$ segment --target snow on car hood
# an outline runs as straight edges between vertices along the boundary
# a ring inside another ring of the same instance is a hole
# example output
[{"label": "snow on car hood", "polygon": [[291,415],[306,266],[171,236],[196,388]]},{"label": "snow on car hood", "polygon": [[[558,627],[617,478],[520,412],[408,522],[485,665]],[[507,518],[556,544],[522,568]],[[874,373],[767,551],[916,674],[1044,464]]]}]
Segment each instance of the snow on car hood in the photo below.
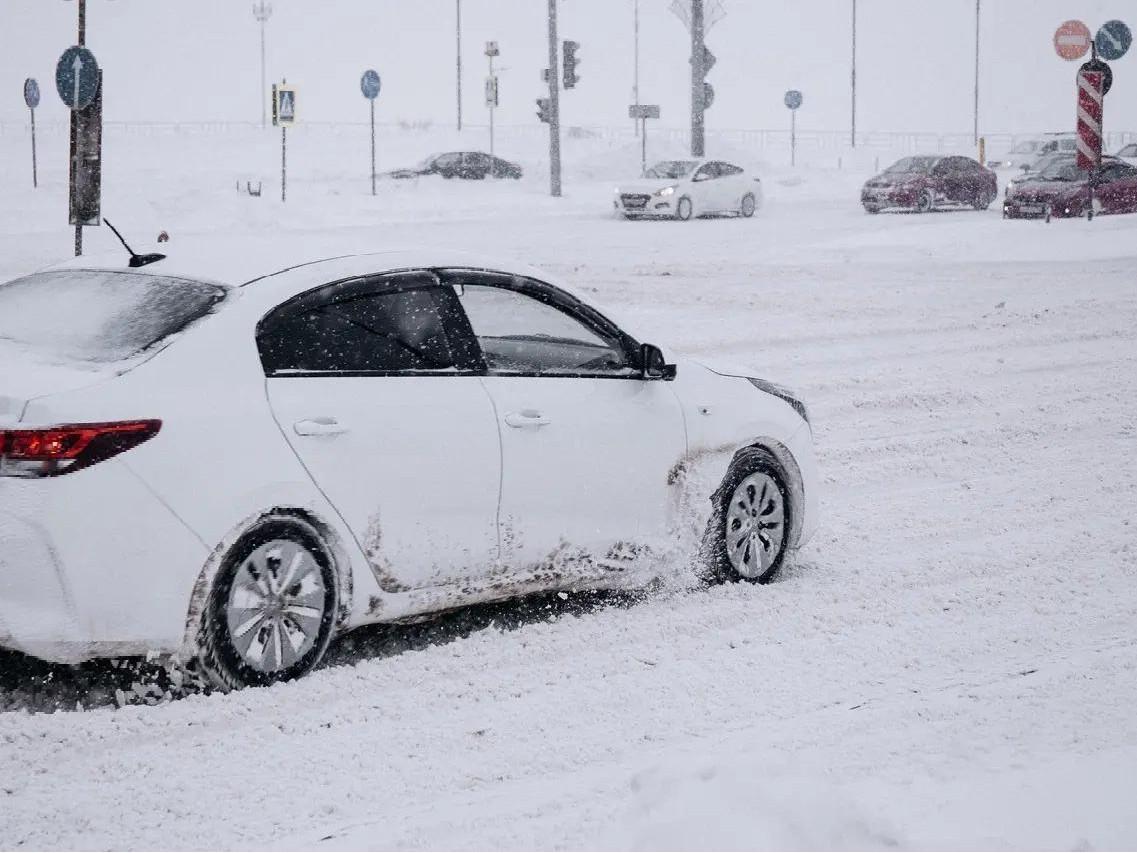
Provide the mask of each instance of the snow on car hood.
[{"label": "snow on car hood", "polygon": [[681,182],[679,179],[640,179],[620,184],[618,192],[623,193],[653,194],[658,191],[670,186],[674,186]]}]

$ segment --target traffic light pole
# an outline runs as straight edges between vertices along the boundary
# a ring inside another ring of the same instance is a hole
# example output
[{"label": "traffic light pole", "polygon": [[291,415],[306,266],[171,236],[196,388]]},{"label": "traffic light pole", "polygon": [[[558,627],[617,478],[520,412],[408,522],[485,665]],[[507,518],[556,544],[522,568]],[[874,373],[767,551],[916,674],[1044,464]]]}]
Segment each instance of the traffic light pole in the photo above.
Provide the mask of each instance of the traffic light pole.
[{"label": "traffic light pole", "polygon": [[705,84],[706,70],[704,66],[705,48],[705,33],[704,0],[691,0],[691,30],[692,44],[691,65],[692,69],[691,98],[692,102],[691,123],[691,152],[693,157],[703,157],[705,152],[705,117],[706,99]]},{"label": "traffic light pole", "polygon": [[561,153],[559,99],[560,79],[558,57],[557,11],[557,0],[548,0],[548,28],[549,76],[550,177],[550,190],[553,197],[561,197]]}]

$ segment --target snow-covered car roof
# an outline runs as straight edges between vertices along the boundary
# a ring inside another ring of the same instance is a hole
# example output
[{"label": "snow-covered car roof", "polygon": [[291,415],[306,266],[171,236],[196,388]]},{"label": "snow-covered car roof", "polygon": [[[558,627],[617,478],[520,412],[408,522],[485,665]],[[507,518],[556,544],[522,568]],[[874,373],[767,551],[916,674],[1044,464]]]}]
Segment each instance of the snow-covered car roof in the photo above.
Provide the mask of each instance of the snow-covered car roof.
[{"label": "snow-covered car roof", "polygon": [[[251,295],[264,288],[263,298],[254,301],[270,303],[319,284],[357,275],[380,273],[390,270],[449,267],[483,269],[525,276],[553,285],[596,309],[626,331],[633,332],[619,311],[613,311],[550,273],[513,258],[465,252],[443,247],[391,248],[340,252],[302,241],[284,241],[234,246],[216,239],[191,239],[170,243],[133,248],[140,253],[155,251],[167,254],[166,259],[133,270],[128,266],[129,256],[124,250],[74,258],[48,268],[53,270],[68,269],[118,270],[214,283],[236,288],[248,287]],[[274,292],[272,277],[302,267],[311,268],[306,284],[290,284],[287,291]]]}]

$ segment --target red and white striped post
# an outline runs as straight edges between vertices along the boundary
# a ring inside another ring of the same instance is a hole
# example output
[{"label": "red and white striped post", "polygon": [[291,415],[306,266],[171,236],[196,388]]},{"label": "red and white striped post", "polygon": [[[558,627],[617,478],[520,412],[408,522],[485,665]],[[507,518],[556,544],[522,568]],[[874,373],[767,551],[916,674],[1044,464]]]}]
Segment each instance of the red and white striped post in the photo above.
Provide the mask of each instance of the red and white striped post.
[{"label": "red and white striped post", "polygon": [[1103,134],[1104,76],[1103,72],[1080,70],[1078,76],[1078,98],[1077,117],[1078,145],[1077,162],[1078,168],[1089,173],[1088,187],[1089,193],[1088,219],[1092,220],[1094,215],[1094,198],[1095,184],[1101,163],[1103,144]]},{"label": "red and white striped post", "polygon": [[1099,168],[1101,161],[1103,141],[1102,125],[1104,96],[1103,91],[1104,73],[1096,71],[1080,71],[1078,77],[1078,168],[1088,171]]}]

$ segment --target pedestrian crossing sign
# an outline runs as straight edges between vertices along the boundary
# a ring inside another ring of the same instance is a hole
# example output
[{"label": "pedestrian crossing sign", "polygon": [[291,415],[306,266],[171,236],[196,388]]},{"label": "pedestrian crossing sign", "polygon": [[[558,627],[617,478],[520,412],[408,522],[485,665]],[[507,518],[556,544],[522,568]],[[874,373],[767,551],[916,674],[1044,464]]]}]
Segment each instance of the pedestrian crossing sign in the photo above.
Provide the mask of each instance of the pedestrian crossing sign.
[{"label": "pedestrian crossing sign", "polygon": [[288,127],[294,124],[296,120],[296,89],[285,85],[273,85],[273,122],[274,126]]}]

